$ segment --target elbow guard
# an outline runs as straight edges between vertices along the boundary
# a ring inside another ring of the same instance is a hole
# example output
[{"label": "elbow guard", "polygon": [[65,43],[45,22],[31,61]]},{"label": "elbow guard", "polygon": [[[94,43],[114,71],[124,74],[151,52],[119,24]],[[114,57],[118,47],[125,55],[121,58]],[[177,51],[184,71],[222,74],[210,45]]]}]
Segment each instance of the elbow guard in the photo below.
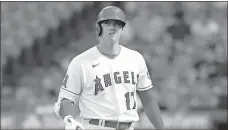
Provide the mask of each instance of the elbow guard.
[{"label": "elbow guard", "polygon": [[56,102],[54,106],[54,110],[56,115],[60,118],[64,119],[64,117],[70,115],[74,116],[75,115],[74,110],[74,105],[73,101],[71,101],[65,98],[63,98],[60,102]]},{"label": "elbow guard", "polygon": [[64,117],[70,115],[74,116],[75,112],[74,114],[74,107],[75,109],[74,105],[78,103],[78,95],[77,95],[70,93],[67,91],[63,89],[61,89],[59,95],[58,101],[55,103],[54,107],[54,111],[56,115],[60,118],[64,119]]}]

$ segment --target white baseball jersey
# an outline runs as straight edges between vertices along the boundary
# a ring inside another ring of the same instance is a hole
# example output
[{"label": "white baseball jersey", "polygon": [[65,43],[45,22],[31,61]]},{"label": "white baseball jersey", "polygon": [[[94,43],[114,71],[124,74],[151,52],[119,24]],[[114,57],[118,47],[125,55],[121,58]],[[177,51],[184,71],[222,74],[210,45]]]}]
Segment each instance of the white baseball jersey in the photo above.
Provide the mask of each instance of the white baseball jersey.
[{"label": "white baseball jersey", "polygon": [[147,90],[153,87],[145,61],[142,55],[136,51],[127,48],[121,45],[121,50],[118,56],[112,59],[105,56],[98,50],[97,46],[95,46],[75,57],[71,62],[68,68],[64,83],[60,90],[60,91],[64,91],[69,93],[69,95],[80,95],[79,102],[79,107],[81,112],[80,117],[84,118],[99,119],[120,121],[127,122],[134,121],[138,121],[139,119],[137,111],[137,107],[136,90],[142,91]]}]

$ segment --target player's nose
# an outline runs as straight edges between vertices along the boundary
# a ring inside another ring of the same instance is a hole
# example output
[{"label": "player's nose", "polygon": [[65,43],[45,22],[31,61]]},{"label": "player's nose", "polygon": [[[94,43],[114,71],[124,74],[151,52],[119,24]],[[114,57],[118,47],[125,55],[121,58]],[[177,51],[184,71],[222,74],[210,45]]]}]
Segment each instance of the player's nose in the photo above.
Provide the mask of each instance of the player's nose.
[{"label": "player's nose", "polygon": [[115,24],[110,24],[110,30],[112,30],[112,31],[116,29],[116,28]]}]

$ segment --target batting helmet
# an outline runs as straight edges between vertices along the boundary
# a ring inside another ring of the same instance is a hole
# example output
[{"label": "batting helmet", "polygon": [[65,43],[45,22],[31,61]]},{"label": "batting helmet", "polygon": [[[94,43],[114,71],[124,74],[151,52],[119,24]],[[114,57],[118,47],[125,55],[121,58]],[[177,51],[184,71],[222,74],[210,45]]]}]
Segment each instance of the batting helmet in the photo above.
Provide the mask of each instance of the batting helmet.
[{"label": "batting helmet", "polygon": [[104,21],[107,20],[117,20],[123,23],[123,25],[124,27],[126,23],[125,18],[124,12],[119,8],[115,6],[108,6],[104,8],[100,11],[100,12],[98,16],[98,19],[96,23],[96,32],[99,37],[102,33],[102,29],[100,24]]}]

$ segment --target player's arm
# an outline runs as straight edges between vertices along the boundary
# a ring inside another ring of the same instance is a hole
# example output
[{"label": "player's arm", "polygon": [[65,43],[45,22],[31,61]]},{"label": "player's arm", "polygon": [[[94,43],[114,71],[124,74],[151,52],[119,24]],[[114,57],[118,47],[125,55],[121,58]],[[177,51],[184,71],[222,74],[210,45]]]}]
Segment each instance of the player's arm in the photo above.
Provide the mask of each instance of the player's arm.
[{"label": "player's arm", "polygon": [[152,92],[152,88],[148,89],[150,90],[141,91],[137,91],[140,99],[141,101],[147,116],[150,121],[156,129],[164,129],[164,125],[162,119],[161,113],[158,105],[157,102],[153,96]]},{"label": "player's arm", "polygon": [[163,129],[164,127],[164,125],[162,119],[161,113],[159,108],[157,102],[153,96],[153,92],[152,87],[153,87],[149,72],[144,59],[141,54],[139,60],[139,70],[140,70],[138,82],[137,88],[137,92],[147,116],[150,121],[156,129]]},{"label": "player's arm", "polygon": [[73,117],[78,114],[79,110],[76,110],[76,108],[79,108],[78,105],[80,95],[83,84],[83,79],[81,67],[79,63],[77,62],[76,58],[74,58],[69,65],[67,71],[66,75],[64,79],[61,87],[60,90],[57,102],[56,102],[54,107],[55,113],[57,116],[63,119],[67,116],[71,116]]}]

